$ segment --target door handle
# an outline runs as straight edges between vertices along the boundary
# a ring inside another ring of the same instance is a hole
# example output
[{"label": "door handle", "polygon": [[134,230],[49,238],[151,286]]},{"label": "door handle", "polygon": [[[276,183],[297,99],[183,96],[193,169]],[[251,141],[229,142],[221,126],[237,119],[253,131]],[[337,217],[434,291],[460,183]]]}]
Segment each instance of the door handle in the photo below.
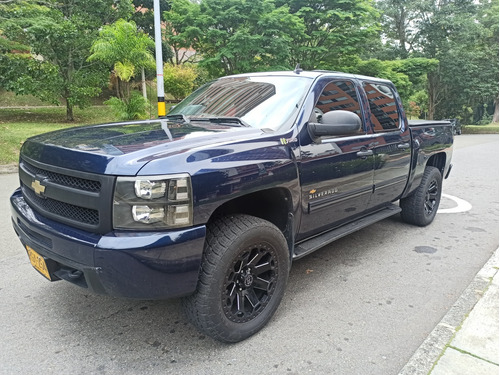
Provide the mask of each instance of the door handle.
[{"label": "door handle", "polygon": [[410,144],[408,143],[404,143],[402,144],[398,144],[397,147],[398,149],[405,150],[410,148]]},{"label": "door handle", "polygon": [[373,155],[373,151],[371,150],[363,150],[365,151],[360,151],[356,154],[358,157],[365,158],[369,156],[372,156]]}]

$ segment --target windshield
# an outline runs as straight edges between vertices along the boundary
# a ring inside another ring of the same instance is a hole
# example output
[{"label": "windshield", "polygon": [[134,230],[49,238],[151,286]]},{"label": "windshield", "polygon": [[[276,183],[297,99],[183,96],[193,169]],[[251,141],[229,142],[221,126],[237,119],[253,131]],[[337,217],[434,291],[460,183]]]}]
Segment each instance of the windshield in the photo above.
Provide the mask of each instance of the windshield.
[{"label": "windshield", "polygon": [[299,104],[306,93],[311,82],[311,78],[292,76],[248,76],[244,77],[234,77],[222,78],[207,84],[195,91],[172,110],[168,115],[183,115],[194,121],[198,118],[239,118],[244,123],[256,128],[267,128],[275,130],[293,117],[297,112]]}]

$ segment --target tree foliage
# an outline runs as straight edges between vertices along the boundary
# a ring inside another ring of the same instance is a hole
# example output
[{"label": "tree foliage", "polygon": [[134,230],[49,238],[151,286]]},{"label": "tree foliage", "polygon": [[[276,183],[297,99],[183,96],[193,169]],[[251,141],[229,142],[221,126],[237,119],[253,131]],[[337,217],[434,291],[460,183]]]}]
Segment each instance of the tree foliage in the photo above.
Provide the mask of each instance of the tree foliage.
[{"label": "tree foliage", "polygon": [[290,59],[292,65],[299,63],[306,69],[314,69],[321,68],[334,69],[343,64],[345,60],[352,56],[358,56],[363,48],[363,44],[373,35],[377,28],[378,13],[369,0],[353,0],[349,1],[341,0],[320,1],[308,0],[276,0],[277,6],[288,6],[291,14],[296,15],[300,20],[304,28],[300,33],[295,32],[291,34],[292,38],[292,49]]},{"label": "tree foliage", "polygon": [[115,116],[120,120],[130,120],[145,119],[147,116],[147,101],[140,93],[136,91],[132,91],[127,101],[120,99],[116,97],[112,97],[104,103],[110,106]]},{"label": "tree foliage", "polygon": [[170,46],[172,53],[169,59],[171,64],[178,65],[188,62],[192,62],[196,60],[197,52],[195,48],[199,45],[202,30],[196,25],[200,20],[200,9],[199,5],[188,0],[173,0],[169,11],[163,12],[163,17],[165,21],[165,41]]},{"label": "tree foliage", "polygon": [[[179,98],[192,88],[192,68],[178,69],[172,66],[196,64],[196,84],[203,82],[211,77],[253,71],[291,69],[299,62],[304,69],[341,70],[391,79],[396,85],[406,105],[412,105],[412,113],[423,110],[428,118],[443,118],[458,117],[465,121],[487,121],[495,113],[498,118],[498,34],[498,0],[252,0],[160,0],[164,28],[163,53],[164,61],[169,62],[167,91]],[[30,93],[54,103],[64,98],[71,119],[73,104],[85,105],[90,97],[98,94],[106,79],[106,64],[110,65],[123,83],[133,79],[138,67],[146,66],[139,57],[130,57],[134,52],[152,50],[152,44],[148,42],[138,48],[132,43],[139,30],[153,37],[153,0],[90,0],[79,2],[71,0],[19,0],[0,3],[0,86],[20,94]],[[113,35],[106,41],[104,36],[119,17],[136,22],[122,35]],[[90,48],[101,28],[101,38],[93,46],[94,57],[89,60]],[[99,44],[112,40],[118,46],[110,57],[111,45]]]},{"label": "tree foliage", "polygon": [[366,60],[359,58],[352,58],[347,65],[340,67],[340,70],[352,73],[383,78],[391,80],[396,86],[405,106],[408,106],[410,102],[414,102],[414,106],[423,107],[427,106],[421,95],[417,95],[420,91],[425,90],[427,82],[427,74],[435,70],[439,64],[439,60],[422,58],[413,58],[393,60],[382,60],[373,58]]},{"label": "tree foliage", "polygon": [[413,0],[384,0],[377,3],[379,9],[382,15],[381,22],[382,28],[385,32],[385,37],[387,38],[388,44],[392,50],[391,55],[394,54],[401,58],[407,58],[409,54],[415,51],[415,47],[418,47],[419,29],[416,27],[415,20],[418,20],[422,12],[422,2]]},{"label": "tree foliage", "polygon": [[[88,0],[84,1],[60,0],[48,0],[41,2],[29,0],[0,4],[0,11],[2,15],[0,27],[8,40],[28,46],[29,56],[24,63],[25,68],[19,71],[19,77],[2,85],[18,93],[29,93],[42,99],[51,99],[54,103],[61,97],[66,103],[68,121],[73,121],[73,105],[83,106],[89,104],[89,99],[99,93],[107,78],[105,70],[98,64],[87,62],[90,46],[102,25],[113,21],[121,16],[127,16],[132,10],[129,0]],[[8,53],[3,53],[0,72],[9,71],[12,62],[21,63],[18,57]],[[45,76],[40,71],[48,71],[52,73]]]},{"label": "tree foliage", "polygon": [[178,65],[172,64],[165,64],[164,69],[164,80],[165,90],[177,100],[185,98],[194,88],[195,82],[198,75],[195,68],[187,64]]},{"label": "tree foliage", "polygon": [[242,0],[206,0],[200,3],[200,15],[197,19],[196,25],[198,29],[199,41],[194,45],[203,55],[200,65],[204,66],[215,76],[223,74],[232,74],[260,70],[272,70],[288,68],[292,47],[292,34],[303,34],[303,25],[298,17],[290,13],[285,6],[277,8],[272,0],[256,0],[251,2]]},{"label": "tree foliage", "polygon": [[[384,14],[383,22],[385,26],[384,38],[388,41],[385,47],[385,51],[392,49],[400,59],[410,56],[420,56],[439,61],[438,65],[427,73],[427,86],[425,90],[428,98],[427,109],[429,118],[441,118],[458,117],[466,121],[479,121],[485,114],[485,106],[492,112],[495,103],[498,110],[498,0],[483,0],[479,1],[449,0],[445,1],[433,0],[418,1],[414,0],[382,0],[376,3]],[[402,18],[405,26],[400,28]]]},{"label": "tree foliage", "polygon": [[0,55],[0,87],[6,90],[14,92],[19,95],[27,95],[32,94],[44,101],[51,103],[58,104],[60,97],[60,93],[59,89],[61,84],[57,69],[53,64],[38,61],[32,58],[31,54],[18,54],[6,53]]},{"label": "tree foliage", "polygon": [[127,22],[121,18],[113,24],[104,26],[99,33],[99,37],[94,42],[91,47],[91,54],[88,59],[90,61],[101,61],[109,65],[113,65],[115,73],[120,80],[127,82],[137,73],[137,68],[145,67],[154,69],[155,63],[151,50],[154,46],[154,41],[150,39],[148,35],[139,31],[134,21]]},{"label": "tree foliage", "polygon": [[164,13],[166,24],[166,40],[172,46],[174,53],[173,63],[177,64],[184,60],[181,54],[192,48],[202,55],[200,64],[208,69],[214,76],[260,70],[291,69],[299,62],[304,69],[327,68],[336,67],[348,58],[359,54],[359,50],[369,37],[373,37],[377,22],[377,13],[369,0],[356,0],[352,1],[336,0],[322,2],[302,0],[204,0],[199,3],[186,0],[172,0],[170,10]]}]

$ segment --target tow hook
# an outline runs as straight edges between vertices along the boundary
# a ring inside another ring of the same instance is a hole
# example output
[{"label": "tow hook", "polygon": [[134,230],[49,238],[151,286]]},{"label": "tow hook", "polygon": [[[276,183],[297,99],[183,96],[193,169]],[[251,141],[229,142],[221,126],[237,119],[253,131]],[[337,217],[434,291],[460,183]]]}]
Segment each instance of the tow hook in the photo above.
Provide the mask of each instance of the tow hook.
[{"label": "tow hook", "polygon": [[83,274],[83,272],[79,270],[74,270],[72,271],[67,273],[67,276],[71,279],[76,279],[80,278]]}]

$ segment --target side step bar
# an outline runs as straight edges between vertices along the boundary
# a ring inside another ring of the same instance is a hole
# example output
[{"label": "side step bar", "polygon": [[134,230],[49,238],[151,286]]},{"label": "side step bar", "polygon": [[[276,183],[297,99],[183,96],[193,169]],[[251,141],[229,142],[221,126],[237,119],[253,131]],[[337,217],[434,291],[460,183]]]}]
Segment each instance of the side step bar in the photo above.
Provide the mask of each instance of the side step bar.
[{"label": "side step bar", "polygon": [[336,240],[386,218],[394,215],[400,212],[401,208],[393,204],[369,215],[327,232],[299,244],[300,245],[295,246],[293,258],[295,260],[307,255]]}]

